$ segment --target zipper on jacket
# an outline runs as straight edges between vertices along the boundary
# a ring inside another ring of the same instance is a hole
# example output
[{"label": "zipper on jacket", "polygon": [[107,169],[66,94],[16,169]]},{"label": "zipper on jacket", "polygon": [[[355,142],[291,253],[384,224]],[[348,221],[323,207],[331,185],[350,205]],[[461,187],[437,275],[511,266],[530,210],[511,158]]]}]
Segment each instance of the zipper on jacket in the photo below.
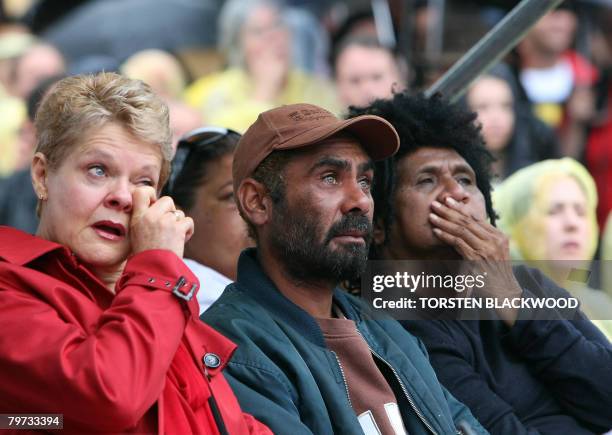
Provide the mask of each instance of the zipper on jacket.
[{"label": "zipper on jacket", "polygon": [[345,390],[348,402],[352,409],[352,404],[349,393],[348,385],[342,365],[337,355],[334,351],[330,351],[334,356],[335,357],[339,367],[345,388]]},{"label": "zipper on jacket", "polygon": [[366,343],[371,353],[391,369],[392,372],[395,376],[410,405],[422,422],[432,434],[437,435],[437,433],[421,412],[416,406],[410,394],[407,390],[405,386],[394,367],[383,358],[375,351],[371,348],[359,330],[358,328],[357,331],[359,333]]}]

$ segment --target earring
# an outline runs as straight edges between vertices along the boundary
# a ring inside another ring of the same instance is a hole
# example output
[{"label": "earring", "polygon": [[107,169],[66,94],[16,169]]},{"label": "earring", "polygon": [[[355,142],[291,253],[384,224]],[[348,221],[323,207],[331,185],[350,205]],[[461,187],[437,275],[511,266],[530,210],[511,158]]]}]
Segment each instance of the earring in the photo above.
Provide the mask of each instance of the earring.
[{"label": "earring", "polygon": [[47,199],[45,194],[44,193],[40,193],[38,196],[38,198],[42,201],[46,200]]}]

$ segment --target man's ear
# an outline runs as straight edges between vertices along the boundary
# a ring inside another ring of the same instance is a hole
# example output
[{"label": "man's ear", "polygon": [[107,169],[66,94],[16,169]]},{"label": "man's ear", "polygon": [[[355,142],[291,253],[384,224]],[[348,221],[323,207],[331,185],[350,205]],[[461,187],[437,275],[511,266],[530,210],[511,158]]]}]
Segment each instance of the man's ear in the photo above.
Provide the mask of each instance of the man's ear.
[{"label": "man's ear", "polygon": [[40,152],[36,152],[32,159],[31,172],[31,177],[33,186],[36,194],[39,200],[46,200],[48,196],[47,184],[48,166],[48,162],[45,155]]},{"label": "man's ear", "polygon": [[376,246],[381,246],[385,243],[386,239],[386,233],[384,225],[382,218],[377,218],[373,223],[373,241]]},{"label": "man's ear", "polygon": [[243,180],[238,189],[237,196],[238,205],[243,214],[243,217],[250,222],[253,226],[258,227],[264,225],[271,219],[272,213],[272,202],[265,186],[252,178],[248,178]]}]

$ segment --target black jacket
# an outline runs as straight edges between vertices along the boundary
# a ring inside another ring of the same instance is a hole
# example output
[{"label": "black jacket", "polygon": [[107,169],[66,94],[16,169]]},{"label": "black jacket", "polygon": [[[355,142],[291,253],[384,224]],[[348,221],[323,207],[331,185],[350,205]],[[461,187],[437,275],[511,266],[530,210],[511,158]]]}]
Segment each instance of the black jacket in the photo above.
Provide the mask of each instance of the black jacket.
[{"label": "black jacket", "polygon": [[[440,381],[456,398],[466,404],[481,423],[493,434],[569,434],[573,435],[601,433],[612,428],[612,345],[578,309],[570,320],[543,320],[518,320],[510,330],[500,321],[447,321],[435,320],[402,322],[404,326],[425,343],[432,363]],[[526,293],[556,297],[568,294],[538,272],[524,267],[514,270],[518,281]]]}]

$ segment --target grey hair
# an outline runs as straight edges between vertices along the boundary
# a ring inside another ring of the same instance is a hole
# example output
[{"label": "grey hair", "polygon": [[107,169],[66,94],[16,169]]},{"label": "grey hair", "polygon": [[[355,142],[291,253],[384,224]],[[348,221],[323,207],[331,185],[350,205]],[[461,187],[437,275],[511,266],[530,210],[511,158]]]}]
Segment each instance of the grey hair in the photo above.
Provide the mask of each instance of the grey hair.
[{"label": "grey hair", "polygon": [[218,48],[220,52],[224,54],[230,67],[235,67],[244,68],[245,64],[244,55],[240,39],[243,26],[254,10],[262,6],[273,7],[282,16],[285,5],[282,0],[227,0],[220,12],[218,23]]}]

